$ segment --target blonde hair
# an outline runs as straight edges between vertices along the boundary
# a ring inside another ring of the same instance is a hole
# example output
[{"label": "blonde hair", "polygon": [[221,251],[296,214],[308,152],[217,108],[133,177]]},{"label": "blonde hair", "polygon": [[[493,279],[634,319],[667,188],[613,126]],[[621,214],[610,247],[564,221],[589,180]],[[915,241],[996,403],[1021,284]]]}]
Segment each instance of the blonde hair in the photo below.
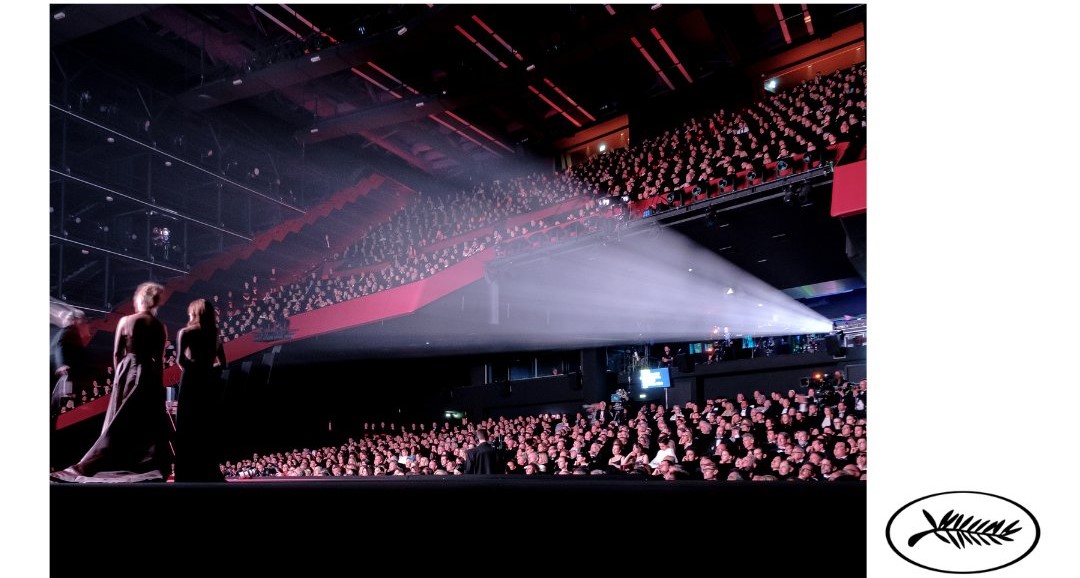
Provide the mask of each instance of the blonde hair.
[{"label": "blonde hair", "polygon": [[147,310],[151,310],[157,307],[160,303],[164,288],[162,285],[155,282],[144,282],[137,287],[134,296],[134,301],[137,309]]},{"label": "blonde hair", "polygon": [[199,327],[211,330],[216,330],[216,322],[215,309],[212,303],[204,299],[200,298],[195,300],[190,303],[187,310],[188,316],[188,327]]}]

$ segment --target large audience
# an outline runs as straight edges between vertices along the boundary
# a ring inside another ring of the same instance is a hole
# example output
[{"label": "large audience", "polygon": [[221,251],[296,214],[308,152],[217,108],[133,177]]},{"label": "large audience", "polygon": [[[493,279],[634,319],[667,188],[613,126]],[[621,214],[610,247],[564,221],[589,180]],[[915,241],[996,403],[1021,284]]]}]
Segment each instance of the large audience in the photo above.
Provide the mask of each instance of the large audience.
[{"label": "large audience", "polygon": [[[858,155],[864,145],[866,118],[866,68],[859,65],[817,77],[738,111],[717,111],[634,146],[596,156],[561,173],[536,174],[478,184],[474,189],[446,196],[421,194],[417,203],[397,213],[344,251],[326,256],[326,266],[292,283],[278,284],[274,268],[261,281],[257,275],[235,288],[212,298],[220,309],[223,338],[228,341],[256,331],[277,331],[275,338],[286,334],[291,316],[424,279],[492,246],[501,255],[529,250],[596,231],[596,219],[622,215],[598,199],[605,197],[645,200],[721,178],[735,188],[781,170],[801,170],[826,161],[838,144],[849,145],[847,155]],[[580,208],[525,224],[510,225],[506,220],[576,197],[584,199]],[[450,247],[440,242],[454,240]]]},{"label": "large audience", "polygon": [[867,479],[866,410],[866,379],[854,385],[838,374],[816,388],[765,393],[761,391],[668,407],[653,403],[619,413],[609,411],[605,403],[589,404],[574,416],[555,414],[492,418],[473,422],[398,425],[392,422],[365,423],[361,432],[338,445],[273,452],[225,462],[220,467],[226,478],[356,476],[415,476],[463,474],[467,451],[477,444],[477,430],[484,429],[498,450],[504,475],[596,475],[629,476],[667,480],[754,481],[794,480],[805,481],[853,481]]},{"label": "large audience", "polygon": [[599,155],[569,169],[575,178],[612,196],[629,195],[634,201],[674,192],[689,186],[706,185],[713,178],[726,179],[732,187],[745,182],[748,177],[764,178],[779,170],[775,162],[794,170],[827,160],[824,155],[829,148],[841,142],[857,145],[850,153],[857,156],[864,140],[866,117],[865,67],[861,65],[815,78],[783,93],[775,95],[739,111],[718,111],[702,119],[692,119],[677,129],[668,131],[637,146]]},{"label": "large audience", "polygon": [[[254,282],[246,287],[241,301],[228,294],[225,304],[224,334],[227,341],[259,328],[285,326],[289,316],[420,280],[493,245],[503,254],[524,251],[596,230],[587,218],[600,215],[611,216],[612,210],[597,202],[595,196],[630,197],[638,201],[693,185],[705,185],[716,176],[732,182],[778,170],[776,163],[809,166],[822,161],[822,152],[839,142],[861,143],[865,125],[865,67],[858,66],[816,78],[737,112],[720,111],[632,147],[597,156],[568,170],[565,174],[542,175],[536,174],[478,184],[472,191],[446,196],[422,196],[418,203],[394,216],[343,252],[327,258],[343,275],[321,279],[313,272],[305,281],[281,286],[258,297]],[[505,219],[580,196],[588,198],[585,208],[545,221],[507,227]],[[463,237],[489,226],[493,232],[434,252],[424,249],[441,241]]]}]

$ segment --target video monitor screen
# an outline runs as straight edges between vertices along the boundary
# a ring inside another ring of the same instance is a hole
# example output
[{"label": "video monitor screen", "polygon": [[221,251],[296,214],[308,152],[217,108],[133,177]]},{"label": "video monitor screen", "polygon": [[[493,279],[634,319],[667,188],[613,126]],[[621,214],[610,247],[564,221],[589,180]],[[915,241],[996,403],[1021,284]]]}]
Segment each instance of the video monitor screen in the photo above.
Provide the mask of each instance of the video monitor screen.
[{"label": "video monitor screen", "polygon": [[646,368],[639,371],[639,379],[643,389],[662,388],[671,388],[670,375],[669,368],[664,368],[650,369]]}]

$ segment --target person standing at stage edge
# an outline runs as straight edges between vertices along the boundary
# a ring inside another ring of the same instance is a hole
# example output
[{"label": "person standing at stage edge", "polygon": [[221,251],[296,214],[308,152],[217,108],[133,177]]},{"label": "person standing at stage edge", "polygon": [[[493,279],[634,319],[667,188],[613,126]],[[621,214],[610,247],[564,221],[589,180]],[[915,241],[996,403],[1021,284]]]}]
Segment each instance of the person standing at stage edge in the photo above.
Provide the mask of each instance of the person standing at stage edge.
[{"label": "person standing at stage edge", "polygon": [[177,332],[177,360],[182,369],[177,406],[177,437],[175,478],[176,482],[201,481],[225,481],[219,466],[218,440],[219,436],[219,412],[223,391],[220,372],[227,362],[219,334],[214,306],[203,298],[191,302],[188,308],[188,324]]},{"label": "person standing at stage edge", "polygon": [[465,474],[497,474],[502,473],[498,466],[497,449],[488,442],[488,436],[487,431],[481,428],[476,433],[478,442],[475,447],[466,451],[466,461],[464,471]]},{"label": "person standing at stage edge", "polygon": [[138,285],[134,297],[135,313],[121,318],[116,328],[113,354],[116,379],[100,435],[91,448],[78,463],[52,475],[53,480],[73,482],[122,482],[165,481],[171,470],[172,452],[169,442],[171,427],[165,406],[165,389],[163,385],[163,362],[167,336],[166,326],[155,315],[164,289],[159,283],[148,282]]}]

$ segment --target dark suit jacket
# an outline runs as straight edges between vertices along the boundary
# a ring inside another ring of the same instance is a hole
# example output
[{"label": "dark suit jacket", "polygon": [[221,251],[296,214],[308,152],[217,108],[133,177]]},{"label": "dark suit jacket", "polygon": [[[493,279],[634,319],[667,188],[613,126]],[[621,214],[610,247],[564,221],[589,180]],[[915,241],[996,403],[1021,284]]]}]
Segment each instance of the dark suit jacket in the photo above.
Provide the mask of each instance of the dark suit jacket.
[{"label": "dark suit jacket", "polygon": [[466,461],[464,471],[465,474],[499,474],[504,472],[499,466],[497,449],[485,440],[466,452]]}]

